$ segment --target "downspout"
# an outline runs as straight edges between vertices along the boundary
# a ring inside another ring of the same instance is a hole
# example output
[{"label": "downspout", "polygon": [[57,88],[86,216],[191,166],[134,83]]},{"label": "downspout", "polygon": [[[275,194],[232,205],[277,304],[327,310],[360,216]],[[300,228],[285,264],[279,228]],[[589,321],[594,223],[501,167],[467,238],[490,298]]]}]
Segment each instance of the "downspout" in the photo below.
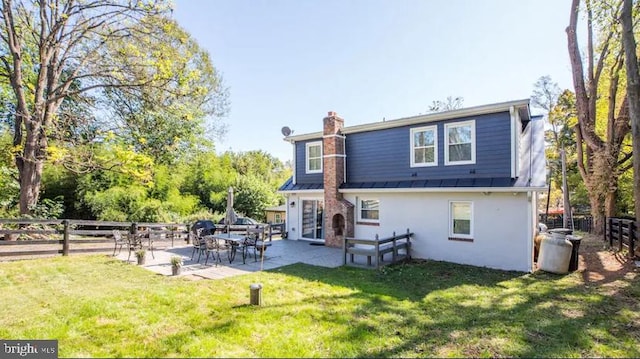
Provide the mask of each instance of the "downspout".
[{"label": "downspout", "polygon": [[291,142],[293,150],[292,161],[292,182],[294,185],[297,184],[296,177],[297,170],[296,163],[296,146],[294,141]]},{"label": "downspout", "polygon": [[346,141],[346,135],[342,135],[343,143],[344,158],[343,163],[343,180],[342,182],[343,184],[347,182],[346,180],[347,176],[347,160]]},{"label": "downspout", "polygon": [[516,129],[516,110],[514,105],[509,108],[510,116],[510,121],[511,143],[511,178],[516,178],[518,174],[517,171],[517,158],[519,155],[517,151],[517,137],[518,135]]}]

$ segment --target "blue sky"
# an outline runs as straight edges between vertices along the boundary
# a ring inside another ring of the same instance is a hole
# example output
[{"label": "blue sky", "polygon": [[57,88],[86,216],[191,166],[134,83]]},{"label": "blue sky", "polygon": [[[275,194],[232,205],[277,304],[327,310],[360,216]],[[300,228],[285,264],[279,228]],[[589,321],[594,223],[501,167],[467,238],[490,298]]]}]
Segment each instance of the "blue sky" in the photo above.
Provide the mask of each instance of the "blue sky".
[{"label": "blue sky", "polygon": [[221,73],[230,91],[231,110],[224,120],[229,127],[225,138],[215,141],[218,152],[263,150],[285,161],[293,158],[291,145],[283,141],[280,129],[287,125],[297,134],[322,131],[322,119],[330,111],[336,111],[348,126],[394,119],[426,113],[433,100],[443,100],[448,96],[462,96],[467,107],[531,97],[534,81],[547,74],[563,88],[572,88],[565,30],[569,17],[570,0],[273,0],[176,0],[173,16],[210,54],[214,65]]}]

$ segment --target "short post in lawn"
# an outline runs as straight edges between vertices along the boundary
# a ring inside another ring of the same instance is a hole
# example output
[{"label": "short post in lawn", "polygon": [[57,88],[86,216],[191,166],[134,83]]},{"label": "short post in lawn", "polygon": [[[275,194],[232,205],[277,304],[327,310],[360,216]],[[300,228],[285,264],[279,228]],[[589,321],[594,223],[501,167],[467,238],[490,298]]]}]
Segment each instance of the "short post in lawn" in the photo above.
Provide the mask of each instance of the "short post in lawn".
[{"label": "short post in lawn", "polygon": [[262,284],[258,283],[255,283],[250,285],[250,304],[253,305],[261,306],[262,304]]}]

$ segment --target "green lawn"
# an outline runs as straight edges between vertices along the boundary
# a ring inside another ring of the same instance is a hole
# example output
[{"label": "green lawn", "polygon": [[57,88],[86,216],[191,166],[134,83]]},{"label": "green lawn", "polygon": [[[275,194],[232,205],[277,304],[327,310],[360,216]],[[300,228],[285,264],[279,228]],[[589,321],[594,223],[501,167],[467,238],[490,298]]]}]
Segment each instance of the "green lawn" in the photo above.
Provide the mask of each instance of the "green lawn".
[{"label": "green lawn", "polygon": [[[349,268],[331,269],[300,265],[221,280],[192,280],[159,276],[139,267],[103,256],[71,256],[0,264],[0,339],[59,339],[60,357],[422,357],[426,356],[521,357],[640,357],[640,287],[637,276],[600,286],[585,286],[580,272],[564,276],[514,273],[436,262],[425,262],[394,266],[378,271]],[[263,282],[264,307],[249,306],[249,284]]]}]

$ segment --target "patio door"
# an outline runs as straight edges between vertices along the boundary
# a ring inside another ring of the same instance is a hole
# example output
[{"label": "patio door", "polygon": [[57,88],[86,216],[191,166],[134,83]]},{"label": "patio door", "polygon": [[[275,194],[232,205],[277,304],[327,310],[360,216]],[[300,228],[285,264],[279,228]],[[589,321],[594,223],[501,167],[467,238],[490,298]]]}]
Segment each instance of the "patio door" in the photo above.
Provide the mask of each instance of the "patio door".
[{"label": "patio door", "polygon": [[301,226],[302,230],[302,236],[304,239],[319,240],[324,240],[324,235],[323,231],[324,225],[323,204],[323,200],[304,200],[303,198],[301,212],[302,210],[302,222]]}]

